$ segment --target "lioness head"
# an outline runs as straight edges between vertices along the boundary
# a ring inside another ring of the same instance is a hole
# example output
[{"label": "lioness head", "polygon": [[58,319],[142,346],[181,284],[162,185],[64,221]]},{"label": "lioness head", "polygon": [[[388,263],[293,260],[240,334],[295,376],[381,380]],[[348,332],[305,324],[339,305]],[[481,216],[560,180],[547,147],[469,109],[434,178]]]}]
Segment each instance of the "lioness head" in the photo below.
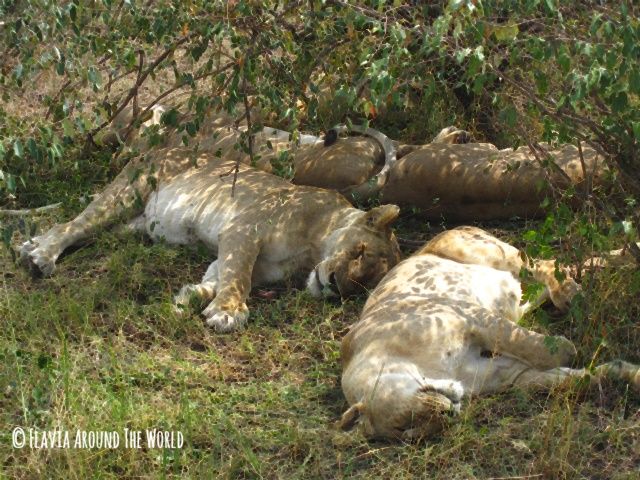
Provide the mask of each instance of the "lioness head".
[{"label": "lioness head", "polygon": [[347,226],[338,229],[331,234],[330,244],[325,253],[323,261],[318,264],[310,274],[306,286],[314,296],[339,296],[343,298],[375,287],[384,276],[400,259],[400,251],[395,237],[391,230],[390,225],[399,215],[399,207],[392,205],[383,205],[365,213]]}]

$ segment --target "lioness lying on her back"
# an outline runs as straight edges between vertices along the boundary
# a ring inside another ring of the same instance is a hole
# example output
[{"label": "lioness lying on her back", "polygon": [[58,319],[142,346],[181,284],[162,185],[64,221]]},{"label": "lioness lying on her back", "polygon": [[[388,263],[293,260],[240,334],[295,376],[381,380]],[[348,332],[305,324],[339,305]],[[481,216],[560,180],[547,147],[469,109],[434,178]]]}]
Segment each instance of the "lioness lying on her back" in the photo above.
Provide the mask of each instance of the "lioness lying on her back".
[{"label": "lioness lying on her back", "polygon": [[[524,263],[518,250],[477,228],[462,227],[439,234],[414,255],[397,265],[379,284],[368,299],[359,320],[342,341],[343,391],[351,407],[343,416],[342,427],[348,428],[359,422],[367,436],[402,438],[422,437],[441,429],[445,414],[459,411],[462,397],[498,391],[513,385],[550,387],[572,376],[586,376],[587,371],[568,368],[575,353],[574,345],[564,337],[546,337],[515,324],[526,311],[536,306],[545,298],[521,306],[520,270],[524,267],[546,287],[543,297],[549,296],[555,305],[564,309],[579,288],[570,277],[561,282],[556,280],[554,261],[531,261]],[[640,368],[618,360],[596,368],[595,375],[617,375],[640,390]]]},{"label": "lioness lying on her back", "polygon": [[208,324],[220,331],[233,330],[247,320],[248,311],[245,301],[252,285],[277,281],[299,272],[310,272],[307,285],[312,294],[347,296],[362,288],[372,288],[399,259],[399,248],[390,227],[400,211],[395,205],[384,205],[367,212],[356,209],[338,193],[313,187],[296,186],[273,175],[240,164],[234,189],[234,163],[221,161],[208,151],[194,157],[192,150],[168,147],[129,164],[104,191],[76,218],[24,243],[20,249],[21,261],[36,273],[50,275],[60,254],[68,247],[85,239],[99,227],[114,221],[122,215],[139,216],[129,225],[145,231],[154,239],[162,239],[173,244],[205,243],[218,258],[208,268],[200,284],[184,286],[175,299],[178,306],[185,305],[193,295],[210,304],[203,311]]}]

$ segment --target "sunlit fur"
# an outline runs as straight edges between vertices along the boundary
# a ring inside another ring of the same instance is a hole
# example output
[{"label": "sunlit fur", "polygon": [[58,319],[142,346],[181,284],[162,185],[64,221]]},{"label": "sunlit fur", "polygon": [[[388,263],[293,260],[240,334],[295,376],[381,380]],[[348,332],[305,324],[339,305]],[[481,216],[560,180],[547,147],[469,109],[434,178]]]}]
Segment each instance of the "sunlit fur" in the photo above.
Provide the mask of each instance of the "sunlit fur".
[{"label": "sunlit fur", "polygon": [[398,245],[389,227],[400,211],[395,205],[384,205],[367,212],[356,209],[338,193],[313,187],[296,186],[280,178],[244,165],[220,159],[214,152],[206,151],[196,154],[188,148],[170,147],[153,151],[129,164],[104,191],[76,218],[24,243],[20,250],[21,261],[39,275],[51,275],[60,254],[68,247],[84,240],[100,227],[124,219],[133,219],[129,226],[146,231],[153,239],[175,244],[203,242],[217,259],[211,264],[200,283],[185,286],[176,297],[176,313],[185,312],[193,296],[205,305],[203,312],[208,324],[220,331],[232,330],[243,324],[248,316],[246,301],[252,285],[277,281],[299,273],[316,272],[321,286],[310,285],[312,293],[324,292],[344,296],[372,288],[399,259]]},{"label": "sunlit fur", "polygon": [[[580,287],[570,278],[558,281],[567,271],[561,267],[557,274],[555,262],[526,259],[517,249],[474,227],[462,227],[439,234],[415,254],[392,269],[371,294],[358,321],[344,338],[342,344],[342,388],[351,408],[343,415],[342,426],[347,429],[358,422],[367,436],[393,438],[411,438],[427,436],[441,429],[447,417],[459,411],[463,397],[495,392],[513,385],[551,387],[572,376],[584,376],[588,372],[569,368],[575,353],[574,345],[564,337],[546,337],[515,324],[523,314],[549,298],[558,308],[565,309]],[[595,368],[595,376],[614,375],[623,378],[640,390],[639,368],[619,360]],[[523,270],[545,287],[539,298],[522,305],[520,276]]]}]

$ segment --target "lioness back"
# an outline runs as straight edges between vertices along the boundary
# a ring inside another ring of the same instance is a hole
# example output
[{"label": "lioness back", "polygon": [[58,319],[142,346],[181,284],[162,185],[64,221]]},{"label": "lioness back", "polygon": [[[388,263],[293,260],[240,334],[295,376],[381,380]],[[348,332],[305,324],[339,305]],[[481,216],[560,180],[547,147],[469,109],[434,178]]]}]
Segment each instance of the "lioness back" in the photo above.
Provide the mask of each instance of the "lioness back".
[{"label": "lioness back", "polygon": [[261,235],[269,234],[297,241],[305,240],[309,232],[309,219],[325,213],[329,215],[337,210],[352,208],[348,201],[334,192],[312,187],[295,186],[279,177],[262,172],[241,164],[237,171],[235,162],[221,162],[217,164],[212,163],[179,174],[166,184],[160,184],[157,190],[150,195],[145,208],[144,217],[146,231],[153,239],[163,239],[174,244],[188,244],[200,239],[217,252],[218,236],[225,227],[237,220],[261,228]]}]

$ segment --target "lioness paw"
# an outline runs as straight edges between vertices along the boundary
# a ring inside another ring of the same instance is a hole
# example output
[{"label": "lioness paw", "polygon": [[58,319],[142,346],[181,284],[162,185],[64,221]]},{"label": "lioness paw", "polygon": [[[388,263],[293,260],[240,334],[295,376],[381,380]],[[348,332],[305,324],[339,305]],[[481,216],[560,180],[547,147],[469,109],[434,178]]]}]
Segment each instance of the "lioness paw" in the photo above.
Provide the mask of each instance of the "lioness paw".
[{"label": "lioness paw", "polygon": [[233,311],[221,310],[212,302],[203,312],[208,326],[213,327],[219,332],[228,332],[233,331],[243,326],[248,318],[249,314],[248,309],[244,303],[241,308]]},{"label": "lioness paw", "polygon": [[44,253],[42,248],[38,245],[37,241],[30,240],[23,243],[19,249],[20,261],[34,276],[42,276],[47,277],[52,275],[55,269],[55,260],[51,258]]}]

